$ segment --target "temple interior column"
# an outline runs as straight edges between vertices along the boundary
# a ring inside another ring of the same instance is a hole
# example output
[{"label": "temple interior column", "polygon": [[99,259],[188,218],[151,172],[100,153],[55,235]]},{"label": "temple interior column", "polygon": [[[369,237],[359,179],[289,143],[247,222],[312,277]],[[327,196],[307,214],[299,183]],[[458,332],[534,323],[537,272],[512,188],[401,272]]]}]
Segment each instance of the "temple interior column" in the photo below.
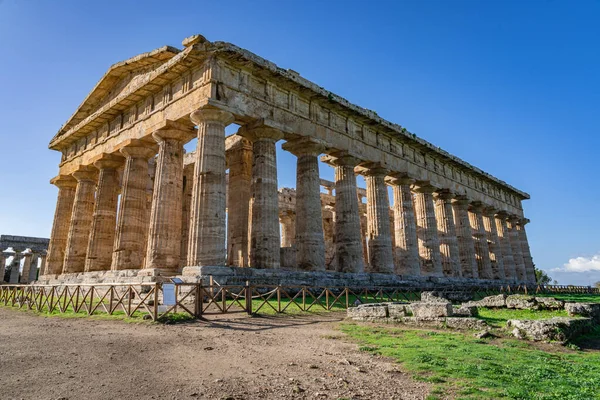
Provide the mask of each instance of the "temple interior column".
[{"label": "temple interior column", "polygon": [[325,248],[320,191],[320,181],[318,161],[318,157],[325,148],[322,144],[312,139],[301,139],[287,142],[282,146],[283,150],[289,151],[297,157],[296,186],[296,245],[297,251],[296,255],[298,267],[302,270],[309,271],[325,271]]},{"label": "temple interior column", "polygon": [[433,198],[434,187],[426,183],[417,183],[413,186],[415,194],[415,210],[418,242],[421,265],[421,275],[426,276],[444,276],[444,274],[441,260],[440,245]]},{"label": "temple interior column", "polygon": [[116,226],[116,217],[118,201],[119,187],[119,174],[117,169],[123,165],[124,160],[122,156],[104,154],[102,158],[93,164],[99,171],[99,175],[93,217],[87,249],[87,253],[85,263],[85,272],[110,270],[112,260],[112,256]]},{"label": "temple interior column", "polygon": [[521,242],[519,232],[517,229],[517,224],[520,218],[514,215],[510,215],[508,218],[508,224],[509,236],[511,244],[515,266],[516,276],[516,281],[519,283],[523,283],[527,282],[527,274],[525,268]]},{"label": "temple interior column", "polygon": [[445,190],[434,193],[435,205],[435,212],[440,243],[440,250],[444,275],[452,277],[461,277],[461,267],[459,253],[458,242],[451,201],[455,197],[450,191]]},{"label": "temple interior column", "polygon": [[460,196],[452,200],[452,205],[458,244],[462,276],[466,278],[478,278],[479,276],[471,225],[470,226],[469,212],[468,214],[469,201],[466,197]]},{"label": "temple interior column", "polygon": [[412,193],[410,187],[414,180],[404,176],[390,178],[389,180],[393,189],[393,195],[394,203],[393,207],[394,213],[394,245],[395,271],[397,275],[414,276],[420,276],[420,263],[416,224]]},{"label": "temple interior column", "polygon": [[364,173],[367,186],[367,209],[369,268],[369,272],[385,273],[389,274],[394,273],[394,264],[391,237],[391,232],[389,214],[389,200],[385,177],[388,171],[382,167],[376,166],[367,169]]},{"label": "temple interior column", "polygon": [[238,135],[234,135],[227,139],[233,143],[229,146],[228,157],[229,173],[228,202],[228,237],[227,241],[228,251],[228,255],[227,259],[228,265],[240,267],[247,267],[249,263],[248,257],[249,241],[248,229],[252,175],[252,162],[253,158],[251,142],[244,138]]},{"label": "temple interior column", "polygon": [[159,147],[157,159],[149,227],[148,234],[148,242],[145,263],[145,269],[155,269],[168,273],[174,273],[178,271],[180,262],[181,222],[183,187],[183,168],[184,144],[194,137],[194,131],[186,126],[170,121],[166,121],[166,125],[152,134]]},{"label": "temple interior column", "polygon": [[517,228],[519,235],[524,263],[526,273],[527,281],[531,283],[536,283],[535,269],[525,229],[525,225],[531,221],[526,218],[521,218],[517,224]]},{"label": "temple interior column", "polygon": [[345,153],[336,157],[327,156],[328,160],[335,166],[335,199],[334,210],[335,214],[334,235],[334,240],[336,263],[336,268],[338,272],[356,273],[365,272],[365,257],[363,243],[363,237],[361,233],[361,218],[359,206],[359,196],[357,196],[357,183],[354,168],[361,161]]},{"label": "temple interior column", "polygon": [[479,279],[492,279],[493,276],[487,239],[487,235],[484,228],[482,210],[483,212],[484,205],[480,202],[472,202],[469,210],[469,214],[472,232],[479,275]]},{"label": "temple interior column", "polygon": [[295,246],[296,226],[296,218],[294,213],[290,211],[284,211],[286,212],[280,213],[279,218],[281,226],[281,247],[288,247],[290,248]]},{"label": "temple interior column", "polygon": [[0,284],[4,282],[5,282],[4,277],[6,270],[6,258],[4,254],[4,251],[0,252]]},{"label": "temple interior column", "polygon": [[181,224],[180,262],[180,269],[184,267],[187,263],[187,255],[189,240],[190,214],[192,194],[193,184],[194,167],[193,163],[188,165],[184,166],[183,193],[182,201]]},{"label": "temple interior column", "polygon": [[58,195],[54,219],[52,228],[46,261],[45,274],[58,274],[62,273],[66,245],[77,182],[72,176],[60,175],[49,181],[58,187]]},{"label": "temple interior column", "polygon": [[225,142],[225,128],[235,120],[231,113],[222,110],[209,108],[202,108],[192,113],[190,118],[198,128],[198,140],[197,144],[191,210],[191,216],[187,266],[226,266],[226,165]]},{"label": "temple interior column", "polygon": [[332,271],[338,271],[337,260],[335,246],[335,230],[336,218],[334,206],[335,205],[323,204],[322,208],[323,218],[323,228],[325,247],[325,261],[326,269]]},{"label": "temple interior column", "polygon": [[283,134],[278,130],[265,126],[259,126],[253,127],[245,126],[240,129],[240,134],[250,140],[253,145],[253,159],[250,210],[250,243],[249,254],[250,268],[280,269],[280,252],[279,201],[277,176],[276,153],[276,142],[283,138]]},{"label": "temple interior column", "polygon": [[156,151],[153,144],[139,141],[135,141],[120,150],[126,158],[118,216],[111,270],[141,269],[143,265],[148,223],[147,198],[147,187],[149,176],[149,159],[155,155]]},{"label": "temple interior column", "polygon": [[92,224],[95,199],[95,194],[97,174],[97,170],[92,167],[86,167],[72,174],[77,181],[77,185],[68,235],[63,268],[63,274],[68,273],[73,273],[84,272],[90,229]]},{"label": "temple interior column", "polygon": [[483,218],[484,228],[487,234],[489,252],[492,274],[492,278],[498,280],[505,280],[504,260],[502,253],[502,248],[500,244],[495,219],[496,209],[489,207],[483,209]]},{"label": "temple interior column", "polygon": [[505,280],[512,282],[517,281],[517,276],[515,262],[513,254],[509,230],[507,226],[507,222],[508,214],[502,210],[495,214],[495,220],[499,242],[501,250],[505,275]]},{"label": "temple interior column", "polygon": [[21,260],[19,258],[19,253],[16,253],[11,247],[4,252],[12,252],[13,259],[11,264],[9,266],[11,267],[11,271],[9,277],[9,283],[12,284],[18,284],[19,282],[20,264]]}]

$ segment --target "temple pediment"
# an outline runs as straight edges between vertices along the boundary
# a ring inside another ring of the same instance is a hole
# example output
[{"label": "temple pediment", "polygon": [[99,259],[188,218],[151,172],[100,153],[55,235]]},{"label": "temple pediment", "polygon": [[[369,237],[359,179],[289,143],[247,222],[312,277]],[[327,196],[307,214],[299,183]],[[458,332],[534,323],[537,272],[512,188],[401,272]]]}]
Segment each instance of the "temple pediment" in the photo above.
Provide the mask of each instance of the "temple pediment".
[{"label": "temple pediment", "polygon": [[53,140],[57,138],[107,104],[121,93],[127,92],[129,88],[134,87],[146,77],[166,62],[182,51],[178,49],[170,46],[164,46],[149,52],[143,53],[136,56],[112,65],[84,100],[75,112],[61,128]]}]

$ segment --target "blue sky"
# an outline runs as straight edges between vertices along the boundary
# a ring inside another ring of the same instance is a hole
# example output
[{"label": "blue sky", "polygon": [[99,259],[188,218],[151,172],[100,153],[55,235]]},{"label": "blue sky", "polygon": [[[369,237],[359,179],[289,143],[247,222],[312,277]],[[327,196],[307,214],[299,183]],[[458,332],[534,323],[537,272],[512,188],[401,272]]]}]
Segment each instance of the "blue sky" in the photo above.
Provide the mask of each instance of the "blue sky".
[{"label": "blue sky", "polygon": [[[509,1],[238,1],[201,2],[197,1],[99,1],[95,2],[11,0],[0,0],[0,144],[1,158],[0,233],[49,237],[57,192],[47,181],[56,174],[60,154],[47,149],[47,144],[111,64],[167,44],[181,48],[181,39],[200,32],[210,40],[229,41],[300,74],[333,92],[376,113],[532,195],[524,204],[525,214],[533,221],[527,226],[534,262],[561,283],[589,284],[600,280],[599,150],[600,146],[600,0]],[[280,151],[280,186],[295,186],[295,157]],[[332,178],[332,170],[322,169],[322,176]]]}]

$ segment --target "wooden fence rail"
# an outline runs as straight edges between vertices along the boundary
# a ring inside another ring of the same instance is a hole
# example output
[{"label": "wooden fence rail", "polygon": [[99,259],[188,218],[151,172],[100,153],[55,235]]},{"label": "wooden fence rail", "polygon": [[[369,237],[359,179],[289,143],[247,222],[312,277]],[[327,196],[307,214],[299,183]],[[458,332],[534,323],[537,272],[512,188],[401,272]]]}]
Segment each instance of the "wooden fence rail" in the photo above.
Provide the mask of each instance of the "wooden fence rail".
[{"label": "wooden fence rail", "polygon": [[[241,312],[249,314],[324,311],[336,309],[343,310],[358,303],[419,301],[422,290],[416,289],[324,287],[288,286],[220,285],[213,283],[207,286],[196,283],[164,284],[159,283],[137,283],[133,284],[88,284],[38,285],[0,285],[0,304],[31,310],[42,313],[63,313],[70,312],[92,314],[104,313],[111,315],[120,314],[128,317],[145,316],[155,321],[179,314],[194,318],[200,318],[206,315]],[[596,288],[577,286],[555,286],[528,287],[524,286],[482,287],[474,287],[467,289],[476,298],[502,293],[546,294],[567,293],[600,295],[600,290]]]}]

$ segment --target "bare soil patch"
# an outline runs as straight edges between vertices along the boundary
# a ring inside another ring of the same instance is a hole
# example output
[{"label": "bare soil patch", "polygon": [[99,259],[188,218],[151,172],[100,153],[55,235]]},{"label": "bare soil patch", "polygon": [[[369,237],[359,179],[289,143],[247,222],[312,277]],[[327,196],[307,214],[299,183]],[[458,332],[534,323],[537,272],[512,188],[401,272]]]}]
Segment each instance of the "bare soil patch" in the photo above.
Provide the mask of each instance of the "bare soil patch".
[{"label": "bare soil patch", "polygon": [[0,397],[10,399],[220,399],[425,399],[430,385],[414,380],[387,359],[375,357],[357,350],[357,345],[349,342],[335,327],[344,315],[339,313],[317,316],[272,317],[220,316],[211,320],[171,325],[145,323],[135,324],[118,321],[45,317],[17,310],[0,308]]}]

